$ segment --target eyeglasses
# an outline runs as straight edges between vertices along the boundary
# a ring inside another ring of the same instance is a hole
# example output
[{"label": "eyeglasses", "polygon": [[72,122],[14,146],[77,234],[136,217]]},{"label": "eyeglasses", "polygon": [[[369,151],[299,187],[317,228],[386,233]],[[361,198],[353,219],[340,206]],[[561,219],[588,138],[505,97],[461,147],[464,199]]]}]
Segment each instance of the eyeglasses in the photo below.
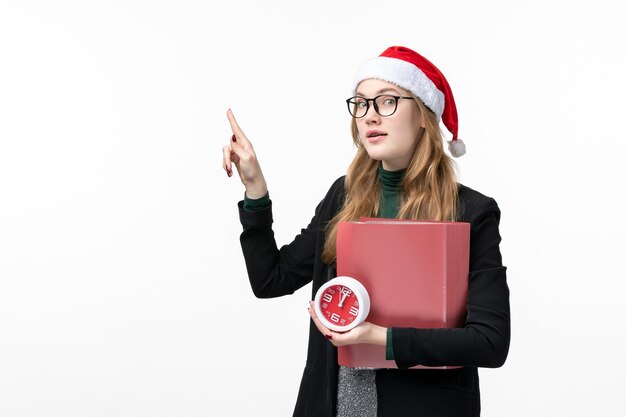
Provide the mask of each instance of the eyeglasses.
[{"label": "eyeglasses", "polygon": [[401,99],[415,99],[412,97],[408,97],[388,95],[380,95],[370,99],[358,96],[352,97],[346,100],[348,107],[348,109],[352,117],[357,118],[361,118],[365,116],[370,108],[370,101],[371,101],[376,112],[381,116],[385,117],[393,115],[397,109],[398,101]]}]

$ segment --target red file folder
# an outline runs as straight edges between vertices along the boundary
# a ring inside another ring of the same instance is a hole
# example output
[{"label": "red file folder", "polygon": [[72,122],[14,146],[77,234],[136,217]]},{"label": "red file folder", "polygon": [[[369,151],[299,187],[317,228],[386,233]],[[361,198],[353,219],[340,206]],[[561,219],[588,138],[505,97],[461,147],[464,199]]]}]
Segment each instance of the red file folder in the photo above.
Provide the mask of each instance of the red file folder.
[{"label": "red file folder", "polygon": [[[470,224],[458,222],[433,222],[390,219],[362,218],[360,222],[340,222],[338,226],[337,245],[337,275],[353,277],[361,282],[369,293],[371,305],[367,321],[386,327],[443,328],[463,327],[465,321],[469,270],[469,248]],[[385,359],[385,347],[367,344],[338,347],[338,361],[341,366],[372,368],[397,368],[394,361]],[[443,366],[436,369],[458,368],[458,366]],[[432,368],[419,365],[413,368]]]}]

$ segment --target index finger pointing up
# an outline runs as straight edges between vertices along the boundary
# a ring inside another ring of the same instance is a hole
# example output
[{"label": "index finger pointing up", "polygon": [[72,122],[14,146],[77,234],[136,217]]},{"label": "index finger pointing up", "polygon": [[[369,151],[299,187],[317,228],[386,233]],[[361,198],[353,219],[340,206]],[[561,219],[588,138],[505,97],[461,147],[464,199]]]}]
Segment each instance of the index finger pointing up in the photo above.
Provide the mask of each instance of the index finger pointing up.
[{"label": "index finger pointing up", "polygon": [[248,146],[249,142],[237,122],[231,109],[228,109],[227,113],[227,117],[230,124],[232,130],[235,135],[238,142],[243,146]]}]

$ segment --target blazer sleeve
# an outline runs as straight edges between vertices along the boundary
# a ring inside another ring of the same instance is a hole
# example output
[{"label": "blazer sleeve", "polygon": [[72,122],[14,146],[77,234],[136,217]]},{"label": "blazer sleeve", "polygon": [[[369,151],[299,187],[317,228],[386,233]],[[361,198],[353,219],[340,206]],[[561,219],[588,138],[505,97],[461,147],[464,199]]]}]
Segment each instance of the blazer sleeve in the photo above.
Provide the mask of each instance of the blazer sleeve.
[{"label": "blazer sleeve", "polygon": [[504,363],[508,354],[510,339],[510,320],[509,291],[506,279],[506,267],[502,266],[502,261],[499,246],[501,239],[498,228],[500,217],[500,211],[495,200],[482,195],[469,220],[471,224],[470,241],[470,260],[467,311],[465,327],[456,329],[436,329],[392,328],[393,357],[399,369],[405,369],[414,365],[437,366],[460,366],[499,367]]},{"label": "blazer sleeve", "polygon": [[324,200],[315,209],[315,214],[310,223],[291,243],[278,249],[272,228],[273,219],[271,202],[264,210],[256,212],[247,211],[243,209],[243,201],[239,201],[239,216],[244,231],[239,235],[248,274],[253,293],[259,298],[270,298],[291,294],[308,283],[312,280],[316,242],[318,234],[319,213]]}]

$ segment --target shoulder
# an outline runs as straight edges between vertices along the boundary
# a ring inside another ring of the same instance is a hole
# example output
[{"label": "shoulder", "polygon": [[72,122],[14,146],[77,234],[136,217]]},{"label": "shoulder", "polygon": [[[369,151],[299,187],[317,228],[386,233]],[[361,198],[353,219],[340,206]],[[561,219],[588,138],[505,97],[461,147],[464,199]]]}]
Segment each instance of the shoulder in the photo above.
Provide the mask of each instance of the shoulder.
[{"label": "shoulder", "polygon": [[336,179],[330,187],[324,199],[328,203],[329,203],[335,212],[339,210],[343,203],[345,196],[345,174]]},{"label": "shoulder", "polygon": [[318,205],[315,211],[317,216],[323,220],[332,218],[341,208],[343,204],[345,196],[345,189],[344,185],[345,181],[345,175],[336,179],[332,184],[324,197]]},{"label": "shoulder", "polygon": [[492,213],[498,221],[500,218],[500,211],[495,199],[460,183],[458,183],[459,216],[459,221],[464,221],[469,222],[486,213]]},{"label": "shoulder", "polygon": [[334,181],[330,188],[328,192],[328,194],[343,194],[345,190],[345,175],[342,175]]},{"label": "shoulder", "polygon": [[328,201],[332,201],[343,200],[345,192],[345,174],[335,180],[327,191],[323,201],[321,202]]}]

